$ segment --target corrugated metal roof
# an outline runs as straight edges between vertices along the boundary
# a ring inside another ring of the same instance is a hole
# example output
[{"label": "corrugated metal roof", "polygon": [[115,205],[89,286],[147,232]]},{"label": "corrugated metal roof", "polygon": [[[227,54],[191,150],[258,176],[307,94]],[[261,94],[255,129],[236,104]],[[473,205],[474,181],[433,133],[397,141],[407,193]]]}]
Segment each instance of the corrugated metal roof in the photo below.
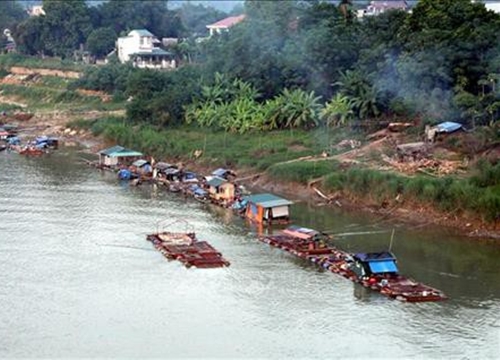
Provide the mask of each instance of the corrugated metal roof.
[{"label": "corrugated metal roof", "polygon": [[223,168],[219,168],[215,170],[212,172],[212,176],[213,175],[217,176],[222,177],[227,174],[229,170]]},{"label": "corrugated metal roof", "polygon": [[139,152],[127,149],[119,145],[100,151],[99,154],[108,156],[109,157],[127,157],[142,156],[143,154]]},{"label": "corrugated metal roof", "polygon": [[461,127],[462,129],[462,124],[454,122],[444,122],[437,125],[438,132],[439,131],[440,132],[450,133],[460,129]]},{"label": "corrugated metal roof", "polygon": [[146,160],[142,159],[138,160],[136,160],[136,161],[132,163],[132,165],[137,167],[141,167],[147,164],[148,164],[150,163]]},{"label": "corrugated metal roof", "polygon": [[126,149],[121,146],[117,145],[100,151],[99,154],[106,155],[107,155],[124,150],[124,149]]},{"label": "corrugated metal roof", "polygon": [[265,193],[261,194],[250,195],[243,198],[249,202],[254,203],[259,205],[265,208],[269,208],[289,205],[293,204],[293,202],[275,195],[274,194]]},{"label": "corrugated metal roof", "polygon": [[136,33],[140,36],[151,37],[155,37],[152,33],[145,29],[137,29],[130,31],[128,35],[130,36],[133,34],[131,33]]},{"label": "corrugated metal roof", "polygon": [[207,181],[207,183],[209,186],[218,187],[228,181],[226,180],[218,177],[214,177]]}]

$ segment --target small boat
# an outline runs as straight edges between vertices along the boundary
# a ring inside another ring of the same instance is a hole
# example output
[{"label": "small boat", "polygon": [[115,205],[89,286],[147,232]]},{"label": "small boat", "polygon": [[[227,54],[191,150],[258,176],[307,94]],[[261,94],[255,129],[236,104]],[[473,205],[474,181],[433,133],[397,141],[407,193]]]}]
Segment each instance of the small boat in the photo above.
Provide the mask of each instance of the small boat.
[{"label": "small boat", "polygon": [[229,261],[223,258],[222,254],[220,253],[207,242],[198,240],[195,233],[191,231],[185,232],[157,231],[157,232],[147,235],[146,239],[151,242],[155,248],[169,260],[179,260],[185,267],[209,268],[226,267],[230,265]]},{"label": "small boat", "polygon": [[414,281],[399,274],[395,256],[390,252],[386,251],[382,252],[362,253],[352,254],[336,248],[328,244],[329,236],[315,230],[302,227],[292,226],[277,234],[261,237],[260,240],[270,245],[284,250],[294,255],[311,262],[327,270],[340,275],[354,282],[394,299],[410,302],[438,301],[447,299],[446,295],[439,290]]},{"label": "small boat", "polygon": [[7,146],[5,145],[0,145],[0,151],[2,151],[6,150]]}]

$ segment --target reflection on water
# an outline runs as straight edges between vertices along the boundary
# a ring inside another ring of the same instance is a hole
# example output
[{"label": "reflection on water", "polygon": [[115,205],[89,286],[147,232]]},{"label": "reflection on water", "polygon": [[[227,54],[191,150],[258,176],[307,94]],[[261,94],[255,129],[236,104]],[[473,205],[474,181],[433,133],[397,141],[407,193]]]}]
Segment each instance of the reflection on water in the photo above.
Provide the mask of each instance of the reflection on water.
[{"label": "reflection on water", "polygon": [[[335,233],[335,245],[350,251],[388,250],[393,227],[395,231],[392,250],[398,258],[401,271],[418,280],[441,289],[451,297],[449,301],[438,303],[406,304],[388,299],[255,240],[255,228],[226,210],[192,201],[154,186],[133,187],[117,182],[111,174],[102,173],[78,164],[78,154],[63,150],[48,157],[31,159],[14,154],[0,153],[0,307],[0,357],[144,357],[361,358],[498,358],[500,353],[499,313],[500,305],[499,245],[459,238],[438,228],[411,228],[374,217],[342,213],[340,209],[319,208],[301,204],[293,207],[295,223]],[[187,218],[201,238],[212,243],[232,264],[230,268],[206,270],[186,269],[176,262],[168,262],[145,241],[145,234],[155,230],[157,222],[169,217]]]}]

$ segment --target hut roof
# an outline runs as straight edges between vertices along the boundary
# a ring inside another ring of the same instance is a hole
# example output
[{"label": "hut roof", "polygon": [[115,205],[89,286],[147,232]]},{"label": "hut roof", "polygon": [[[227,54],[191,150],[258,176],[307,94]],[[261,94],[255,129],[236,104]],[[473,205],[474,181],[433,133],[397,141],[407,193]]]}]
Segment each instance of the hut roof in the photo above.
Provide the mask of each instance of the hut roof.
[{"label": "hut roof", "polygon": [[117,145],[110,148],[106,149],[100,151],[99,154],[111,157],[129,157],[142,156],[143,154],[139,152],[122,147],[122,146]]},{"label": "hut roof", "polygon": [[244,197],[248,202],[257,204],[265,208],[270,208],[282,206],[292,205],[293,203],[292,201],[282,198],[273,194],[266,193],[260,194],[251,195]]}]

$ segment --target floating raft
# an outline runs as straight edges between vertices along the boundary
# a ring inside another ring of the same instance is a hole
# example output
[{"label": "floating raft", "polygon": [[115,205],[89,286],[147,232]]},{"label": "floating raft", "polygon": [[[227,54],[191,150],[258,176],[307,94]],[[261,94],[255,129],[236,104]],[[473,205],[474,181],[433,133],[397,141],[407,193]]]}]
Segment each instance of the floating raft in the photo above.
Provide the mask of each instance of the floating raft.
[{"label": "floating raft", "polygon": [[328,245],[321,233],[312,229],[302,228],[293,226],[282,231],[278,234],[261,237],[260,240],[272,246],[286,251],[298,257],[309,261],[329,271],[340,275],[354,282],[378,292],[384,295],[401,301],[414,302],[437,301],[448,299],[442,291],[414,281],[398,274],[394,255],[388,252],[351,254]]},{"label": "floating raft", "polygon": [[199,268],[210,268],[225,267],[230,265],[229,261],[225,260],[221,254],[207,242],[197,240],[196,236],[194,232],[186,233],[179,233],[165,231],[147,235],[147,240],[152,242],[154,247],[165,256],[168,260],[178,260],[188,268],[193,266]]}]

